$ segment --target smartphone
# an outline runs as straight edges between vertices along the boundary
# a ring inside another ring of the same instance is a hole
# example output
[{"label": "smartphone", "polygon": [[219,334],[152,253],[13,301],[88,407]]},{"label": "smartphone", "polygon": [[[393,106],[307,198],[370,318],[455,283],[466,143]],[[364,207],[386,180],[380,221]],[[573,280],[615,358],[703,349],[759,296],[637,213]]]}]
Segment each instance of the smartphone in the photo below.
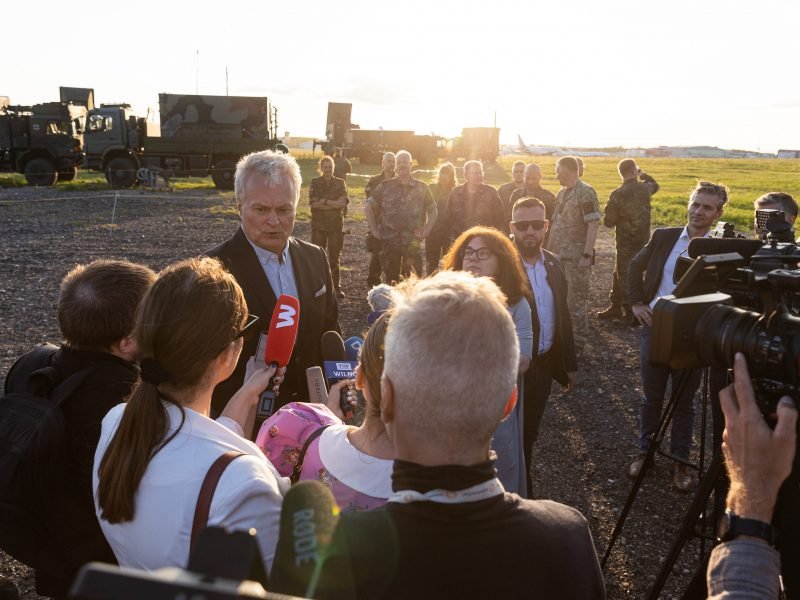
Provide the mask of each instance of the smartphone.
[{"label": "smartphone", "polygon": [[265,332],[261,332],[258,342],[255,354],[256,365],[257,367],[266,368],[265,357],[265,353],[266,351],[268,334]]}]

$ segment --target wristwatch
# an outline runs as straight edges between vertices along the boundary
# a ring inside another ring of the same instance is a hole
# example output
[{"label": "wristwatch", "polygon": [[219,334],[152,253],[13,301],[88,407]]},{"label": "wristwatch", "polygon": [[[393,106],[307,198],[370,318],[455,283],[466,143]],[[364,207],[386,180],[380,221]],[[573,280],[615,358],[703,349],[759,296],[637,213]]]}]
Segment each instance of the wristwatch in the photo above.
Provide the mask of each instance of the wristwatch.
[{"label": "wristwatch", "polygon": [[721,542],[731,541],[741,535],[745,535],[762,539],[772,546],[775,545],[776,532],[774,527],[769,523],[753,519],[749,519],[740,517],[728,509],[720,523],[718,539]]}]

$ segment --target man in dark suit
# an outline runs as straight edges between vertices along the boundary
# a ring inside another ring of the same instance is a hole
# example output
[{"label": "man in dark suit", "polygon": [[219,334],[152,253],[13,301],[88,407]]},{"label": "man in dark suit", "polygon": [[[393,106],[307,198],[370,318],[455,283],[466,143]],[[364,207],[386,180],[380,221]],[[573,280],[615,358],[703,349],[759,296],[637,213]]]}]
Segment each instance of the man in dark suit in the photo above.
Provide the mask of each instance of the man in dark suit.
[{"label": "man in dark suit", "polygon": [[524,405],[523,442],[527,471],[528,497],[532,497],[532,486],[530,474],[532,447],[538,436],[538,431],[553,379],[565,387],[574,386],[576,379],[577,363],[570,312],[567,303],[567,283],[563,266],[558,256],[541,248],[549,227],[544,203],[535,197],[525,197],[517,201],[513,207],[510,227],[533,291],[532,316],[535,356],[531,366],[525,374],[523,399]]},{"label": "man in dark suit", "polygon": [[656,229],[645,247],[631,260],[628,275],[628,294],[634,316],[642,326],[641,337],[641,372],[644,391],[640,406],[639,454],[629,468],[629,476],[637,477],[644,463],[650,439],[657,432],[668,380],[672,379],[672,387],[676,388],[679,381],[686,381],[673,413],[671,437],[671,454],[680,460],[673,465],[673,483],[678,490],[687,491],[693,486],[693,477],[688,462],[692,441],[694,410],[693,400],[700,383],[701,370],[677,370],[650,364],[649,355],[653,308],[658,298],[671,294],[674,289],[673,275],[677,258],[685,253],[692,238],[707,236],[714,221],[721,217],[727,198],[726,187],[702,181],[691,194],[688,205],[688,221],[686,226]]},{"label": "man in dark suit", "polygon": [[[246,156],[238,163],[235,176],[235,190],[241,225],[233,237],[207,252],[208,256],[219,258],[243,289],[250,313],[261,317],[262,329],[267,329],[278,295],[287,294],[298,298],[300,306],[299,328],[295,347],[279,392],[278,406],[308,398],[305,372],[308,367],[322,364],[320,341],[324,331],[340,331],[338,320],[338,307],[328,261],[322,248],[291,237],[302,183],[299,166],[292,156],[264,150]],[[258,335],[244,345],[239,362],[231,377],[217,386],[212,402],[213,409],[219,413],[242,383],[248,358],[255,354]]]}]

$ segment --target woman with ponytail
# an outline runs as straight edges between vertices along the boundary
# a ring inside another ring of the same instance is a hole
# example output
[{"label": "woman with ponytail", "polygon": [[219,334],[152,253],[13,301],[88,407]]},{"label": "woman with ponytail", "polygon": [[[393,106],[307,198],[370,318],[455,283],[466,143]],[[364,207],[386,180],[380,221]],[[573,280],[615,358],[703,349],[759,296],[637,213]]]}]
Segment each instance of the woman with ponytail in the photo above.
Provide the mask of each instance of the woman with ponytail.
[{"label": "woman with ponytail", "polygon": [[93,479],[97,515],[104,534],[121,565],[149,569],[171,566],[185,567],[188,562],[193,521],[201,485],[213,462],[230,450],[241,454],[226,467],[214,492],[206,524],[241,530],[255,529],[265,568],[270,569],[277,539],[282,496],[288,485],[255,445],[242,435],[251,429],[259,394],[267,387],[276,370],[248,368],[252,372],[216,421],[209,418],[213,388],[232,373],[241,352],[244,337],[257,331],[256,318],[250,317],[240,286],[214,259],[204,258],[179,262],[164,269],[139,305],[134,333],[141,355],[141,382],[127,403],[113,408],[103,420],[101,437],[95,456]]}]

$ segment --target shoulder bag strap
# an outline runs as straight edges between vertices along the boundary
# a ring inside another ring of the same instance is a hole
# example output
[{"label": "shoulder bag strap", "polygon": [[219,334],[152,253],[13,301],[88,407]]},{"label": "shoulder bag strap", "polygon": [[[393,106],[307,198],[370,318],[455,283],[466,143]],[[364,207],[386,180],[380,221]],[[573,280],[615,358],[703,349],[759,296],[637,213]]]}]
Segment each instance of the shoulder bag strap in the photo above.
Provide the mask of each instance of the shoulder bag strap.
[{"label": "shoulder bag strap", "polygon": [[291,484],[295,484],[299,480],[305,456],[311,443],[321,435],[331,424],[325,425],[312,432],[306,440],[302,448],[297,461],[290,476],[290,480]]},{"label": "shoulder bag strap", "polygon": [[198,497],[193,520],[190,544],[190,551],[194,548],[199,534],[206,528],[209,514],[210,506],[219,480],[227,467],[234,459],[245,454],[238,451],[229,451],[217,458],[208,470],[201,487]]}]

